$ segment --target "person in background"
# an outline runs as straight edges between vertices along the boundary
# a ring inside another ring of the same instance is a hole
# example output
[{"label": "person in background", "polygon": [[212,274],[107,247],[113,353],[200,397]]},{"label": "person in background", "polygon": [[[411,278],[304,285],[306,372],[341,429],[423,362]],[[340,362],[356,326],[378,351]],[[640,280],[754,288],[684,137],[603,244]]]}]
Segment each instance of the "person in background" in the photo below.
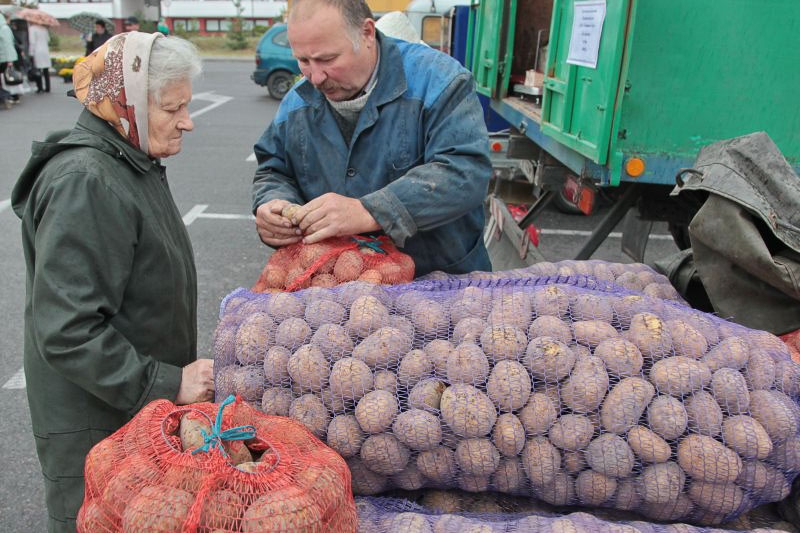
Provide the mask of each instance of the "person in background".
[{"label": "person in background", "polygon": [[163,18],[160,18],[157,24],[157,32],[159,32],[163,34],[168,36],[170,33],[169,27],[168,26]]},{"label": "person in background", "polygon": [[28,29],[29,35],[29,54],[33,64],[33,68],[37,70],[40,75],[36,77],[37,93],[50,92],[51,88],[50,81],[50,73],[51,61],[49,47],[49,32],[46,27],[35,24],[30,24]]},{"label": "person in background", "polygon": [[[397,247],[414,258],[417,276],[438,270],[457,274],[492,268],[482,237],[484,222],[483,204],[491,174],[487,134],[473,76],[454,59],[422,44],[396,40],[379,33],[365,0],[293,0],[288,19],[288,40],[304,77],[283,99],[274,120],[254,146],[258,165],[253,184],[253,210],[260,239],[269,246],[277,247],[298,242],[313,243],[331,237],[383,231]],[[282,209],[289,203],[304,204],[291,221],[282,216]]]},{"label": "person in background", "polygon": [[3,86],[3,75],[6,69],[12,67],[14,63],[19,59],[14,44],[14,36],[7,22],[8,15],[4,13],[0,18],[0,99],[4,108],[9,110],[13,101],[12,96]]},{"label": "person in background", "polygon": [[44,478],[49,532],[75,532],[77,514],[84,498],[84,459],[90,448],[121,427],[149,402],[162,398],[181,404],[213,400],[213,360],[197,358],[197,281],[191,241],[169,188],[162,160],[181,151],[182,134],[194,128],[187,108],[192,97],[192,80],[202,69],[196,48],[185,39],[132,31],[115,36],[73,70],[74,93],[85,108],[72,131],[56,140],[34,143],[31,157],[12,192],[12,208],[21,219],[22,240],[27,272],[24,337],[24,365],[33,434]]},{"label": "person in background", "polygon": [[99,48],[109,40],[112,35],[107,30],[104,21],[99,19],[95,21],[95,30],[86,44],[86,56],[90,55],[95,50]]},{"label": "person in background", "polygon": [[124,32],[139,31],[140,25],[138,18],[134,16],[128,16],[123,23]]}]

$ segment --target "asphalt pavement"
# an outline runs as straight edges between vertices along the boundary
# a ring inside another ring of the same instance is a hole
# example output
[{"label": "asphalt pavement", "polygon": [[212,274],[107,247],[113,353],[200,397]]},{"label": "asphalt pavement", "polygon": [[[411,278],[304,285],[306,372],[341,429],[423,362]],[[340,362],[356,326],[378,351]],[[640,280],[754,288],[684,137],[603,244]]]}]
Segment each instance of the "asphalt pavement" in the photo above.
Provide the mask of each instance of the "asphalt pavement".
[{"label": "asphalt pavement", "polygon": [[[195,84],[191,109],[196,129],[185,136],[181,153],[165,161],[170,187],[189,230],[195,251],[199,288],[198,330],[200,356],[211,356],[211,336],[217,321],[220,299],[238,287],[253,285],[270,251],[258,240],[250,214],[250,187],[255,166],[251,148],[272,119],[279,105],[249,79],[253,63],[233,60],[206,60],[204,74]],[[43,139],[48,131],[72,127],[82,107],[65,93],[72,87],[55,77],[51,94],[25,94],[22,103],[6,111],[0,110],[0,245],[4,251],[0,255],[2,294],[0,301],[0,346],[3,356],[0,360],[0,437],[2,444],[0,476],[0,532],[34,532],[46,530],[43,487],[33,442],[22,373],[23,317],[25,274],[18,220],[8,205],[12,188],[29,155],[31,141]],[[571,258],[604,210],[591,217],[565,215],[549,209],[536,223],[542,231],[540,250],[550,261]],[[662,225],[657,225],[648,248],[648,262],[677,250]],[[630,262],[620,251],[620,239],[612,236],[596,253],[594,258]]]}]

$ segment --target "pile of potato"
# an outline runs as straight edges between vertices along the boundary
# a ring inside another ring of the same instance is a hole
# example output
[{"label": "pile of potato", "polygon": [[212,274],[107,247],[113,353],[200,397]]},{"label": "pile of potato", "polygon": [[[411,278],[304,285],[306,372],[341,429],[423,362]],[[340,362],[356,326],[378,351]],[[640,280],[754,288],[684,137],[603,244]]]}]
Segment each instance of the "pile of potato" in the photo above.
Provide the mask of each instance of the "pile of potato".
[{"label": "pile of potato", "polygon": [[[356,502],[359,519],[358,533],[386,533],[403,532],[426,533],[638,533],[703,533],[711,531],[718,533],[732,533],[736,530],[709,529],[682,524],[660,524],[630,520],[608,519],[595,513],[575,512],[560,514],[549,511],[518,509],[510,512],[486,510],[470,511],[466,513],[455,510],[443,510],[437,506],[429,508],[424,501],[417,503],[408,500],[395,498],[357,497]],[[785,529],[757,528],[750,527],[746,530],[762,533],[786,533]]]},{"label": "pile of potato", "polygon": [[87,533],[156,531],[166,533],[187,531],[185,524],[195,523],[198,532],[215,533],[317,532],[322,531],[355,532],[357,522],[348,469],[341,457],[313,437],[305,427],[293,420],[268,416],[243,403],[231,405],[224,416],[223,430],[242,425],[252,425],[256,431],[256,438],[223,442],[224,451],[193,452],[205,444],[204,434],[210,435],[217,405],[207,403],[178,408],[169,401],[159,400],[148,405],[127,425],[95,446],[87,456],[85,469],[86,485],[84,502],[77,520],[77,531]]},{"label": "pile of potato", "polygon": [[296,418],[347,460],[356,494],[377,494],[393,487],[410,490],[428,487],[533,495],[553,505],[575,504],[634,510],[656,520],[687,520],[708,525],[728,520],[759,503],[781,500],[800,467],[800,365],[791,361],[784,343],[770,334],[749,330],[669,301],[627,291],[591,290],[561,283],[542,285],[524,280],[447,280],[387,287],[355,282],[333,289],[314,288],[293,294],[255,295],[241,291],[229,297],[215,337],[217,397],[235,392],[268,413]]},{"label": "pile of potato", "polygon": [[349,237],[338,237],[311,244],[298,243],[280,248],[271,255],[256,284],[253,288],[253,292],[269,292],[294,291],[311,287],[331,288],[343,283],[356,280],[379,284],[396,284],[409,282],[413,279],[415,266],[412,258],[398,250],[386,236],[372,241],[383,253],[370,246],[360,246]]}]

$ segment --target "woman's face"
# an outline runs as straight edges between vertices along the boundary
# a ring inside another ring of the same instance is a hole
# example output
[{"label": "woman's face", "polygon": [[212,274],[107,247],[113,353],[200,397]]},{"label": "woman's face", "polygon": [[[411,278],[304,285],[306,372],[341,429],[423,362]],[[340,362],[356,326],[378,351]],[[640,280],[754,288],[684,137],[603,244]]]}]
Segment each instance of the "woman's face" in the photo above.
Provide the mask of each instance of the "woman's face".
[{"label": "woman's face", "polygon": [[188,105],[192,97],[192,86],[190,80],[185,80],[170,83],[162,88],[160,103],[151,97],[148,102],[148,136],[149,156],[156,158],[163,158],[180,153],[183,131],[192,131],[194,126],[189,114]]}]

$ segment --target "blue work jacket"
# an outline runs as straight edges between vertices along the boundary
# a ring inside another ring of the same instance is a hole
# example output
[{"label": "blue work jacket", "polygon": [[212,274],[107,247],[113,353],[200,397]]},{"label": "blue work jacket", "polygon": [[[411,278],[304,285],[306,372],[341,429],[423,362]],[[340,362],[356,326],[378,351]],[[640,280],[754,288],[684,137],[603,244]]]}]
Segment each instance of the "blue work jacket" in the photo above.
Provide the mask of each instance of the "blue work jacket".
[{"label": "blue work jacket", "polygon": [[329,192],[359,199],[381,227],[400,249],[415,259],[417,276],[436,270],[458,273],[492,269],[482,238],[484,219],[483,204],[491,173],[488,149],[488,137],[472,75],[453,58],[423,45],[404,42],[378,34],[381,53],[376,85],[359,117],[351,142],[347,145],[325,96],[304,78],[285,96],[272,123],[255,145],[258,168],[254,177],[253,209],[272,199],[282,199],[301,204]]}]

